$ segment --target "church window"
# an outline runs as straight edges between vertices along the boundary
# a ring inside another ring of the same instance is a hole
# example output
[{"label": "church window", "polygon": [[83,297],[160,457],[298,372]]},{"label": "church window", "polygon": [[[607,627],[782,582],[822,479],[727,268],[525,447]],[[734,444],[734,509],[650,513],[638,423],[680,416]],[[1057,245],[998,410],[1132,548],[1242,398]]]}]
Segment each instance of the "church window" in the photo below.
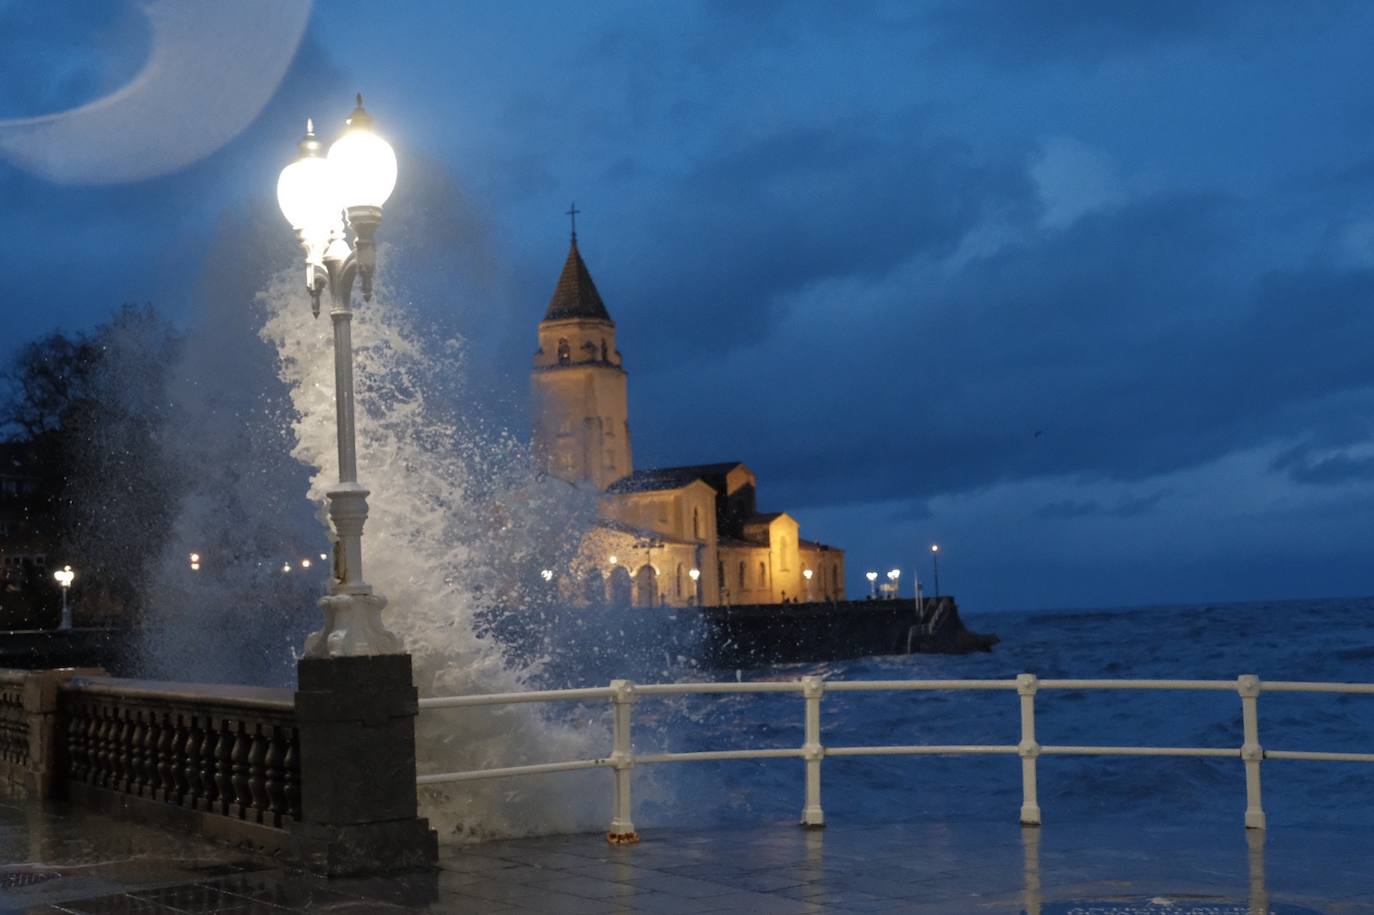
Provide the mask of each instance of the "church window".
[{"label": "church window", "polygon": [[567,338],[560,338],[557,350],[558,365],[568,365],[570,362],[570,346]]},{"label": "church window", "polygon": [[700,510],[699,507],[693,507],[693,537],[698,540],[702,539],[701,522]]},{"label": "church window", "polygon": [[759,561],[759,585],[762,589],[767,587],[767,576],[766,563],[763,561]]}]

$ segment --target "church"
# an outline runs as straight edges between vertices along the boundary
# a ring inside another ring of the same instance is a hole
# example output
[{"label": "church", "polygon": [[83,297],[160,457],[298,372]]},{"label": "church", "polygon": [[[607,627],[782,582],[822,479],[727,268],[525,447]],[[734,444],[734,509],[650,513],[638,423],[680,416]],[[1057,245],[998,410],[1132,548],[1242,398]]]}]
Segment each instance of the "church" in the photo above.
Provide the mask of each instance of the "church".
[{"label": "church", "polygon": [[800,538],[798,522],[786,512],[759,512],[756,505],[757,477],[739,461],[637,470],[633,465],[628,406],[628,375],[616,344],[614,324],[579,251],[574,226],[568,255],[542,322],[531,375],[534,403],[533,447],[538,465],[549,475],[599,492],[598,522],[584,538],[570,573],[557,582],[562,596],[573,605],[695,606],[744,605],[843,600],[844,596],[844,552],[838,548]]}]

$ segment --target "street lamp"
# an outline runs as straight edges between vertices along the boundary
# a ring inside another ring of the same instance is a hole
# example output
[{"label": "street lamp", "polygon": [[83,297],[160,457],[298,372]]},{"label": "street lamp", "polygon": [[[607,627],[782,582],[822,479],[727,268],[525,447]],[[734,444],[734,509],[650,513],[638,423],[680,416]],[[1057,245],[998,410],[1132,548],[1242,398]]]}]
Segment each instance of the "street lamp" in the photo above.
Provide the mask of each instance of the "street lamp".
[{"label": "street lamp", "polygon": [[809,604],[811,601],[811,581],[814,574],[813,570],[808,568],[803,570],[802,574],[806,583],[806,599]]},{"label": "street lamp", "polygon": [[362,94],[357,95],[357,106],[346,120],[346,130],[326,153],[309,120],[298,157],[281,172],[277,190],[282,212],[297,234],[305,254],[306,282],[314,314],[318,317],[322,292],[329,290],[334,344],[336,416],[340,483],[326,491],[329,515],[335,534],[335,575],[327,595],[320,600],[325,625],[306,639],[304,657],[358,656],[400,653],[401,641],[382,626],[380,614],[387,601],[363,579],[361,537],[368,511],[366,498],[370,492],[357,479],[351,327],[351,298],[354,281],[360,279],[364,301],[370,301],[376,262],[375,235],[381,221],[382,207],[395,187],[397,161],[391,146],[373,130],[373,119],[362,107]]},{"label": "street lamp", "polygon": [[68,591],[76,575],[69,564],[62,569],[54,572],[53,576],[61,588],[62,596],[62,602],[61,619],[59,628],[63,630],[71,630],[72,622],[68,600]]},{"label": "street lamp", "polygon": [[189,566],[192,571],[199,571],[201,567],[201,557],[199,553],[193,552],[189,554]]},{"label": "street lamp", "polygon": [[878,577],[878,572],[869,570],[864,574],[870,584],[870,598],[876,597],[876,581]]},{"label": "street lamp", "polygon": [[693,605],[700,605],[700,586],[699,582],[701,575],[699,568],[692,568],[687,572],[692,582],[693,600]]},{"label": "street lamp", "polygon": [[933,578],[934,596],[938,598],[940,594],[938,571],[939,544],[932,544],[931,549],[933,565]]},{"label": "street lamp", "polygon": [[554,575],[553,571],[549,569],[543,569],[540,573],[541,578],[546,582],[551,582]]},{"label": "street lamp", "polygon": [[899,596],[899,584],[900,570],[895,568],[886,573],[888,578],[891,583],[892,595],[895,598]]}]

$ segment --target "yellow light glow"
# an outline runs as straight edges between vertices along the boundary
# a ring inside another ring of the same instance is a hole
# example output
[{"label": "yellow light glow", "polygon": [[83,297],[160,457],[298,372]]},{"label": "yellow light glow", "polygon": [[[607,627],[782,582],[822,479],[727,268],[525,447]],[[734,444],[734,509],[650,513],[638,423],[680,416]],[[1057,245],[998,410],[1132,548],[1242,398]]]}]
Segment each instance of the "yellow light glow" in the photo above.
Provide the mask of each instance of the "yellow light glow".
[{"label": "yellow light glow", "polygon": [[189,564],[192,571],[200,571],[200,562],[193,562]]},{"label": "yellow light glow", "polygon": [[693,568],[688,571],[689,576],[694,582],[698,580],[701,574],[699,569]]},{"label": "yellow light glow", "polygon": [[345,132],[329,149],[328,160],[335,169],[336,179],[342,189],[344,206],[383,206],[395,187],[397,176],[397,159],[390,144],[366,125],[354,125],[349,127]]},{"label": "yellow light glow", "polygon": [[189,554],[189,561],[192,563],[199,563],[201,558],[199,553],[194,552]]},{"label": "yellow light glow", "polygon": [[307,558],[301,560],[300,565],[303,568],[311,568],[311,560]]},{"label": "yellow light glow", "polygon": [[811,580],[814,573],[810,568],[803,570],[803,575],[806,580]]},{"label": "yellow light glow", "polygon": [[617,565],[618,560],[617,556],[611,555],[609,558],[609,564],[613,565]]},{"label": "yellow light glow", "polygon": [[290,573],[292,566],[288,563],[284,563],[281,571],[284,573]]}]

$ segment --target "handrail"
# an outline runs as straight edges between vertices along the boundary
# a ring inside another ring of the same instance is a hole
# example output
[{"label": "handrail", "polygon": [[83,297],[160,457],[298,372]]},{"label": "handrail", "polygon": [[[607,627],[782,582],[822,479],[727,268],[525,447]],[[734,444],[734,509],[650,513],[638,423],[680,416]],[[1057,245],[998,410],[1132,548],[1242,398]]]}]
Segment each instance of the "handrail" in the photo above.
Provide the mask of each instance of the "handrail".
[{"label": "handrail", "polygon": [[[416,779],[419,786],[520,775],[529,775],[607,767],[615,772],[615,796],[608,840],[617,845],[639,841],[631,818],[630,774],[634,764],[787,758],[801,758],[805,765],[805,801],[801,825],[814,827],[825,825],[820,799],[821,762],[827,757],[962,755],[1013,755],[1021,757],[1023,792],[1020,820],[1023,825],[1038,826],[1041,820],[1037,786],[1037,758],[1045,755],[1084,756],[1218,758],[1242,760],[1246,786],[1245,827],[1264,830],[1266,822],[1261,803],[1260,765],[1265,759],[1374,763],[1374,753],[1280,750],[1264,750],[1258,739],[1258,698],[1263,692],[1374,695],[1374,683],[1263,681],[1251,674],[1231,680],[1137,679],[1040,679],[1029,673],[1011,679],[828,681],[814,675],[788,681],[639,684],[619,679],[604,687],[420,699],[420,710],[542,702],[611,699],[613,710],[613,751],[607,758],[533,764],[463,772],[423,774]],[[1035,695],[1041,690],[1123,690],[1236,692],[1241,700],[1243,740],[1241,747],[1154,747],[1038,744],[1035,734]],[[899,692],[904,691],[1016,691],[1020,706],[1021,740],[1015,745],[928,745],[824,746],[821,738],[820,703],[826,693]],[[633,754],[630,736],[632,706],[642,696],[756,694],[799,693],[805,701],[803,746]]]}]

